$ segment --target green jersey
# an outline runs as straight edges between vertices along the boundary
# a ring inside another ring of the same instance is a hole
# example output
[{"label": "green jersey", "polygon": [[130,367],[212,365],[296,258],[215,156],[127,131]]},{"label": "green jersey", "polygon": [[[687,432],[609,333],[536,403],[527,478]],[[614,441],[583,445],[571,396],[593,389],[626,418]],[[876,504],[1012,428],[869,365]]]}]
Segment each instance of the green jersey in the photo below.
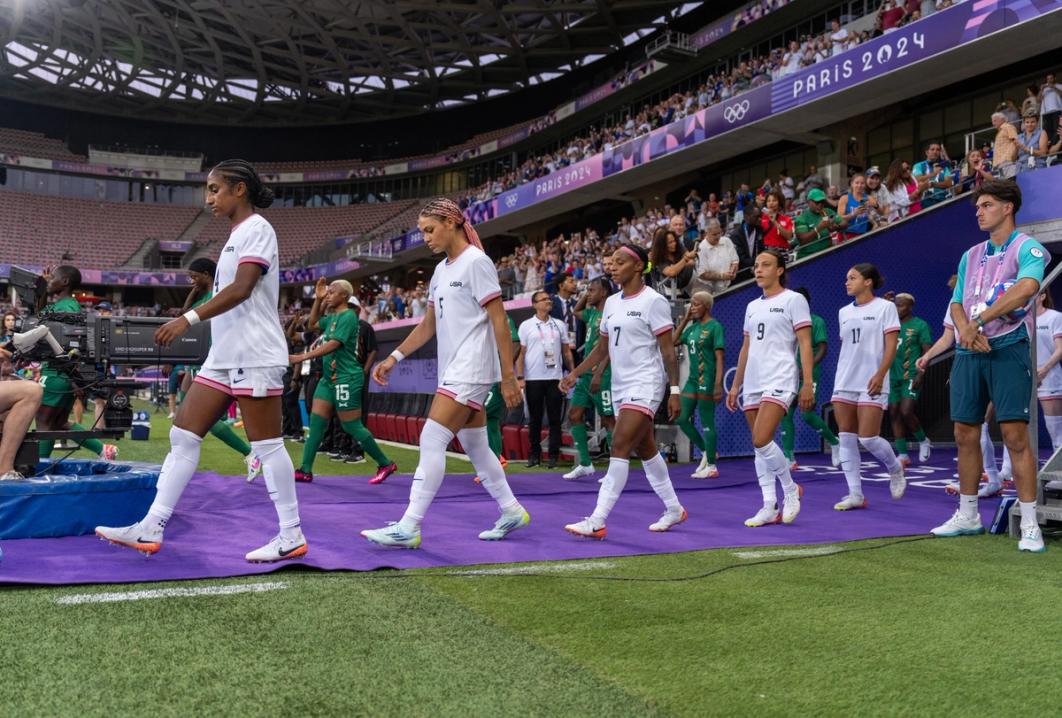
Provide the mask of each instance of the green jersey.
[{"label": "green jersey", "polygon": [[191,308],[194,309],[200,306],[208,301],[212,298],[212,291],[207,291],[198,299],[191,305]]},{"label": "green jersey", "polygon": [[325,342],[335,340],[340,342],[341,346],[323,357],[324,374],[333,381],[339,378],[363,375],[363,367],[357,359],[357,342],[359,327],[358,313],[348,309],[337,313],[321,317],[318,324]]},{"label": "green jersey", "polygon": [[[828,343],[826,324],[824,320],[821,316],[815,314],[811,314],[811,345],[813,357],[818,344]],[[821,372],[821,363],[815,363],[813,367],[813,381],[818,383]],[[798,371],[798,375],[802,377],[800,352],[798,346],[796,356]]]},{"label": "green jersey", "polygon": [[[64,297],[55,302],[44,307],[43,312],[75,313],[82,313],[82,306],[72,297]],[[56,370],[52,369],[47,362],[43,362],[41,369],[41,375],[56,376],[57,374]]]},{"label": "green jersey", "polygon": [[918,373],[915,363],[923,353],[923,346],[933,344],[930,326],[920,318],[912,316],[901,322],[896,353],[890,371],[891,377],[895,380],[909,381],[914,379]]},{"label": "green jersey", "polygon": [[512,342],[519,343],[520,339],[517,326],[511,317],[506,313],[506,317],[510,330],[510,334]]},{"label": "green jersey", "polygon": [[715,386],[716,364],[716,351],[725,348],[723,327],[717,320],[712,319],[707,322],[690,323],[683,331],[680,340],[686,347],[689,353],[690,365],[690,377],[696,377],[699,385],[711,388]]},{"label": "green jersey", "polygon": [[816,236],[810,243],[799,245],[797,252],[798,258],[802,258],[823,250],[830,246],[832,224],[822,227],[816,227],[824,218],[828,217],[834,220],[837,216],[836,212],[829,207],[824,206],[822,214],[816,213],[808,209],[798,216],[795,221],[795,233],[802,233],[815,230]]},{"label": "green jersey", "polygon": [[586,336],[583,351],[584,358],[589,355],[595,347],[600,335],[600,323],[602,316],[602,310],[591,307],[587,307],[582,311],[581,316],[582,321],[586,324]]}]

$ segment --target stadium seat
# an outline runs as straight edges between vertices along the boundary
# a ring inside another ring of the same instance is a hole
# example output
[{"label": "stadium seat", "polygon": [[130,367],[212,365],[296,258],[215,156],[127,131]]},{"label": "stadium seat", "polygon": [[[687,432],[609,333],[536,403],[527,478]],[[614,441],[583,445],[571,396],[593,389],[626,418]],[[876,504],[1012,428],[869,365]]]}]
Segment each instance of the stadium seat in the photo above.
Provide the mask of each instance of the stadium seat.
[{"label": "stadium seat", "polygon": [[507,458],[518,459],[523,459],[527,457],[523,453],[520,441],[520,425],[509,424],[502,426],[503,453]]},{"label": "stadium seat", "polygon": [[398,415],[396,418],[396,431],[397,441],[400,443],[407,444],[411,443],[409,439],[407,428],[407,417],[404,415]]},{"label": "stadium seat", "polygon": [[406,416],[406,432],[409,444],[414,445],[419,444],[420,430],[419,417],[415,416]]},{"label": "stadium seat", "polygon": [[396,421],[397,417],[393,414],[387,414],[383,415],[385,439],[392,441],[397,441],[397,423]]}]

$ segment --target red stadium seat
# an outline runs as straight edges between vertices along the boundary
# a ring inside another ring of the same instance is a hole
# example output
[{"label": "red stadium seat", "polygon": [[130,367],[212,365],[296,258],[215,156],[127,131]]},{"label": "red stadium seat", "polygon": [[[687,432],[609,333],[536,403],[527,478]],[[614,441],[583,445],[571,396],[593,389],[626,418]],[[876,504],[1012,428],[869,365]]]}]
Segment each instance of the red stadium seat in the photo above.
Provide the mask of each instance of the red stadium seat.
[{"label": "red stadium seat", "polygon": [[414,445],[418,445],[419,443],[420,432],[419,417],[413,416],[406,416],[406,432],[409,444]]},{"label": "red stadium seat", "polygon": [[397,427],[396,416],[393,414],[386,414],[382,417],[384,424],[384,438],[391,441],[397,441]]},{"label": "red stadium seat", "polygon": [[427,417],[416,417],[417,425],[417,431],[416,435],[418,438],[418,444],[419,442],[419,438],[422,433],[427,420]]},{"label": "red stadium seat", "polygon": [[507,458],[516,459],[522,459],[527,457],[522,455],[522,449],[520,441],[520,426],[511,424],[502,426],[503,453]]},{"label": "red stadium seat", "polygon": [[410,443],[407,430],[406,416],[402,415],[398,415],[396,418],[396,439],[399,443],[408,444]]}]

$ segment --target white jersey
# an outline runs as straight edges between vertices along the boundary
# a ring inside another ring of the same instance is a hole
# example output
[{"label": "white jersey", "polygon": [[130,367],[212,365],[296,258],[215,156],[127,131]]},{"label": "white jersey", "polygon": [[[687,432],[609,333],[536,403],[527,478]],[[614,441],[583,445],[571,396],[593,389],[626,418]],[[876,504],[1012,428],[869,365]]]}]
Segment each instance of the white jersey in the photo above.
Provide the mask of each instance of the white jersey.
[{"label": "white jersey", "polygon": [[[877,297],[862,305],[852,303],[840,308],[838,315],[841,343],[841,349],[835,374],[834,391],[864,392],[871,378],[881,365],[884,355],[886,334],[899,332],[900,324],[895,304]],[[886,378],[883,391],[888,392],[888,378]]]},{"label": "white jersey", "polygon": [[[1042,367],[1054,352],[1056,338],[1062,337],[1062,313],[1052,309],[1045,309],[1036,319],[1037,365]],[[1062,395],[1062,365],[1056,364],[1048,373],[1039,387],[1041,395],[1046,388],[1053,395]]]},{"label": "white jersey", "polygon": [[524,364],[524,377],[526,381],[545,380],[561,380],[563,371],[563,345],[568,343],[568,330],[562,321],[550,316],[544,321],[539,320],[535,315],[520,324],[518,331]]},{"label": "white jersey", "polygon": [[674,329],[668,300],[650,287],[644,287],[638,293],[624,298],[622,292],[610,296],[605,303],[599,329],[601,340],[607,342],[611,371],[611,394],[617,399],[651,399],[660,397],[668,379],[657,337]]},{"label": "white jersey", "polygon": [[502,295],[495,266],[483,251],[471,244],[452,261],[445,259],[437,265],[429,285],[428,302],[435,314],[438,355],[438,380],[441,387],[447,384],[494,384],[501,380],[501,372],[497,341],[484,305]]},{"label": "white jersey", "polygon": [[273,228],[265,218],[258,214],[253,214],[233,227],[217,263],[213,292],[214,296],[234,282],[239,265],[250,263],[261,267],[262,275],[255,285],[249,298],[235,307],[210,320],[212,344],[203,366],[208,369],[229,369],[283,367],[288,365],[288,346],[280,321],[278,307],[279,303],[280,269],[277,238]]},{"label": "white jersey", "polygon": [[749,303],[746,310],[743,331],[750,341],[742,391],[745,395],[779,390],[795,393],[799,390],[799,377],[796,355],[798,344],[796,333],[800,328],[811,327],[811,317],[807,300],[800,294],[787,289],[771,297],[761,296]]}]

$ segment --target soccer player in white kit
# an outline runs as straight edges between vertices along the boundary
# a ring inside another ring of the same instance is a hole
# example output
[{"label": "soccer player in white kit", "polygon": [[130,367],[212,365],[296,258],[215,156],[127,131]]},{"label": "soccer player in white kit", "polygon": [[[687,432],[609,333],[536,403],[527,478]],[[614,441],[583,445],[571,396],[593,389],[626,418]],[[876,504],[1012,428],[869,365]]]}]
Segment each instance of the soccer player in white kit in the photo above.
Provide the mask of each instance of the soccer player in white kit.
[{"label": "soccer player in white kit", "polygon": [[[799,513],[802,489],[791,477],[789,463],[774,438],[777,428],[799,390],[799,407],[806,411],[814,405],[813,354],[811,344],[811,317],[808,303],[802,295],[786,288],[785,255],[777,249],[769,249],[757,254],[753,268],[754,279],[764,294],[748,304],[744,322],[744,338],[734,379],[726,400],[727,408],[732,412],[742,408],[750,428],[755,454],[755,466],[763,498],[763,507],[744,523],[750,527],[793,522]],[[777,506],[776,480],[781,482],[784,498],[782,511]],[[803,380],[801,386],[796,356],[799,347]]]},{"label": "soccer player in white kit", "polygon": [[906,485],[902,466],[888,441],[880,437],[881,420],[889,400],[889,372],[896,353],[900,323],[895,303],[874,296],[874,290],[882,288],[883,280],[877,268],[868,262],[854,265],[847,273],[845,283],[847,294],[855,300],[838,311],[841,349],[836,370],[832,403],[839,430],[840,462],[848,487],[848,493],[833,508],[840,511],[867,508],[867,502],[862,492],[860,468],[860,443],[883,464],[890,475],[890,489],[893,499],[901,499]]},{"label": "soccer player in white kit", "polygon": [[307,553],[307,544],[300,527],[293,466],[282,437],[282,408],[283,378],[288,362],[287,343],[279,320],[279,262],[277,238],[272,226],[254,209],[268,207],[274,198],[271,190],[263,186],[255,168],[244,160],[225,160],[213,168],[207,178],[206,202],[214,216],[224,216],[231,221],[231,232],[217,264],[212,299],[157,329],[155,342],[166,347],[197,323],[211,319],[211,347],[205,362],[180,407],[170,434],[171,448],[163,464],[155,498],[144,520],[125,528],[97,527],[95,533],[105,540],[152,554],[161,548],[164,529],[186,485],[198,467],[202,439],[235,397],[239,404],[252,451],[260,459],[265,482],[279,518],[280,533],[266,545],[245,555],[248,561],[271,562],[300,557]]},{"label": "soccer player in white kit", "polygon": [[1053,308],[1053,301],[1047,291],[1040,293],[1037,303],[1036,332],[1037,348],[1037,395],[1041,405],[1043,420],[1051,439],[1053,450],[1057,450],[1062,443],[1062,366],[1058,365],[1062,357],[1062,314]]},{"label": "soccer player in white kit", "polygon": [[434,253],[445,253],[445,259],[438,264],[430,281],[428,298],[429,310],[416,327],[391,355],[373,368],[373,379],[383,386],[397,363],[429,341],[433,335],[437,338],[439,383],[427,421],[419,438],[420,458],[411,486],[409,506],[400,520],[382,528],[361,531],[362,536],[377,544],[417,549],[421,542],[421,523],[445,476],[446,449],[456,435],[474,467],[483,486],[497,502],[502,513],[493,528],[479,533],[481,540],[498,540],[531,522],[528,514],[513,495],[497,455],[489,448],[484,403],[494,384],[499,382],[506,405],[512,408],[521,402],[513,368],[513,348],[495,265],[484,252],[478,235],[454,201],[438,197],[421,209],[418,224],[426,243]]},{"label": "soccer player in white kit", "polygon": [[579,376],[593,369],[607,358],[612,368],[611,384],[613,403],[618,415],[613,437],[609,467],[600,487],[596,506],[589,518],[564,526],[567,531],[576,535],[600,540],[607,536],[606,521],[628,479],[630,453],[634,450],[641,460],[648,481],[665,506],[663,515],[648,527],[650,531],[663,532],[686,520],[688,513],[679,501],[670,480],[666,463],[655,442],[653,420],[665,391],[669,387],[668,410],[673,421],[681,412],[678,363],[671,335],[673,324],[668,300],[645,284],[643,279],[651,267],[645,248],[632,244],[623,244],[612,256],[612,279],[622,290],[606,299],[599,329],[600,338],[588,356],[560,382],[560,390],[566,393],[574,387]]}]

